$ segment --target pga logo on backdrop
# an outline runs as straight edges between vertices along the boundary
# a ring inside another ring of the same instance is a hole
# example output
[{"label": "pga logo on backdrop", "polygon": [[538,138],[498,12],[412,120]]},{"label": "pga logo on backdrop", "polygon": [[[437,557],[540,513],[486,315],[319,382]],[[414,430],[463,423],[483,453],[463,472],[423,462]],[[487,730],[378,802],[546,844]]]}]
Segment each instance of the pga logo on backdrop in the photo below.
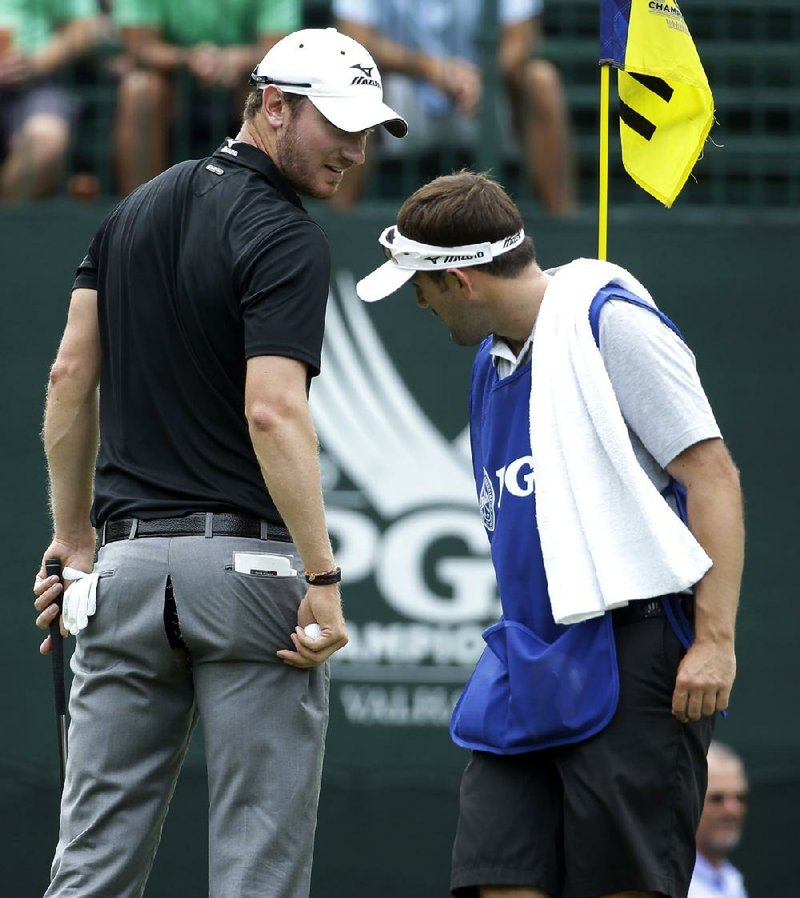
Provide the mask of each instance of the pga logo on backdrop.
[{"label": "pga logo on backdrop", "polygon": [[[329,528],[349,587],[369,585],[395,614],[405,621],[435,625],[483,624],[497,617],[499,606],[488,544],[477,505],[466,430],[450,443],[427,416],[409,390],[355,292],[352,273],[344,271],[335,279],[329,299],[321,376],[314,382],[310,401],[320,441]],[[465,662],[474,660],[476,645]],[[451,551],[436,551],[445,543]]]},{"label": "pga logo on backdrop", "polygon": [[[481,632],[499,617],[500,609],[486,529],[493,529],[496,509],[510,496],[525,497],[534,490],[531,456],[514,459],[497,472],[486,472],[479,503],[471,468],[466,415],[462,432],[451,442],[444,436],[414,398],[357,295],[352,274],[345,270],[336,277],[329,298],[321,374],[311,390],[311,406],[320,441],[328,525],[345,578],[344,590],[350,642],[334,659],[341,700],[349,722],[368,725],[417,724],[446,727],[452,706],[485,644]],[[463,383],[465,409],[468,385]]]}]

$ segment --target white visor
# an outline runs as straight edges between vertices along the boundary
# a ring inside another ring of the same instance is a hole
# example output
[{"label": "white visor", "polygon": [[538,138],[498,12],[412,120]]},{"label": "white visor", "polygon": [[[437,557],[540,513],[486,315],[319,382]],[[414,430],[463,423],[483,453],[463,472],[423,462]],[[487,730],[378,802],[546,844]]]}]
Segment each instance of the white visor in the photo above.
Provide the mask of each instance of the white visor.
[{"label": "white visor", "polygon": [[411,279],[417,271],[444,271],[448,269],[482,265],[522,244],[526,235],[523,229],[508,237],[497,241],[458,246],[444,247],[420,243],[403,236],[396,226],[389,226],[380,236],[379,241],[384,248],[389,260],[357,283],[356,292],[364,302],[373,302],[385,298]]}]

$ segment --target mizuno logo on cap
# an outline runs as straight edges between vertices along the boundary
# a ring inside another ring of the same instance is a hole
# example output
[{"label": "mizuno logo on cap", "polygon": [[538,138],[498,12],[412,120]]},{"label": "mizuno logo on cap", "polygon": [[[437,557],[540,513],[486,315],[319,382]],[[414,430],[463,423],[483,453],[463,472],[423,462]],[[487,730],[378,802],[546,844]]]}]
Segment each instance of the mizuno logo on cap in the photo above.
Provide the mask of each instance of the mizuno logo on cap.
[{"label": "mizuno logo on cap", "polygon": [[356,69],[364,74],[355,76],[351,82],[351,85],[365,85],[369,86],[380,87],[380,82],[371,76],[375,66],[364,66],[359,64],[355,64],[349,67],[355,69]]}]

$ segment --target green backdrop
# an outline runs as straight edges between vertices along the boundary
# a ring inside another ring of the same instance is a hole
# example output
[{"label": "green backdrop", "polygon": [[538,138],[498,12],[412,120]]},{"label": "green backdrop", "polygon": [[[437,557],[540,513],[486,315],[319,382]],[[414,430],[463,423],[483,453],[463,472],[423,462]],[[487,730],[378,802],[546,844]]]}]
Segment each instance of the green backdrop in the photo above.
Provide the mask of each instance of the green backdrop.
[{"label": "green backdrop", "polygon": [[[466,756],[449,742],[446,724],[450,707],[480,646],[480,633],[496,612],[496,600],[463,450],[470,351],[452,347],[442,326],[415,308],[411,290],[369,309],[353,300],[352,282],[380,260],[376,234],[394,218],[394,207],[339,214],[314,206],[333,244],[334,271],[324,372],[314,389],[332,531],[346,578],[344,595],[354,639],[334,665],[331,723],[316,853],[313,898],[378,895],[388,898],[445,896],[458,780]],[[747,503],[748,555],[739,631],[739,674],[730,717],[719,722],[717,735],[743,752],[754,793],[745,839],[735,858],[746,874],[752,898],[788,898],[796,894],[800,865],[794,844],[800,792],[800,722],[792,710],[799,681],[796,648],[800,611],[795,594],[800,564],[797,483],[791,465],[797,446],[800,322],[796,281],[788,272],[800,245],[800,221],[763,216],[724,221],[656,208],[634,214],[611,213],[609,256],[636,273],[680,327],[696,353],[701,376],[742,474]],[[33,628],[30,584],[49,535],[39,430],[45,380],[64,322],[72,273],[105,209],[56,201],[32,207],[0,210],[0,269],[2,273],[2,363],[5,376],[3,473],[6,623],[2,627],[0,782],[0,863],[4,872],[1,894],[26,898],[43,893],[57,830],[58,767],[49,662],[36,654],[40,633]],[[149,898],[206,894],[205,786],[201,743],[191,747],[148,890]],[[548,221],[531,210],[525,218],[544,266],[595,253],[594,223],[590,216],[568,223]]]}]

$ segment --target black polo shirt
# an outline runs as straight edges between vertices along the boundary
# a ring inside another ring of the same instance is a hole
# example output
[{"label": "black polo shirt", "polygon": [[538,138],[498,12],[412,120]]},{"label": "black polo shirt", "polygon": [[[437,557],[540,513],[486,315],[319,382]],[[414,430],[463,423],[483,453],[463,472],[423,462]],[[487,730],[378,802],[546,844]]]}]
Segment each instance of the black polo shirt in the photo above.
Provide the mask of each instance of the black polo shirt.
[{"label": "black polo shirt", "polygon": [[239,511],[282,523],[268,494],[253,449],[244,412],[246,359],[263,355],[285,356],[306,363],[311,378],[318,373],[330,276],[330,252],[324,233],[306,212],[294,190],[265,153],[249,145],[228,140],[211,158],[180,163],[133,192],[105,219],[76,275],[75,286],[97,289],[101,349],[100,446],[96,470],[93,524],[130,515],[148,519],[199,511]]}]

